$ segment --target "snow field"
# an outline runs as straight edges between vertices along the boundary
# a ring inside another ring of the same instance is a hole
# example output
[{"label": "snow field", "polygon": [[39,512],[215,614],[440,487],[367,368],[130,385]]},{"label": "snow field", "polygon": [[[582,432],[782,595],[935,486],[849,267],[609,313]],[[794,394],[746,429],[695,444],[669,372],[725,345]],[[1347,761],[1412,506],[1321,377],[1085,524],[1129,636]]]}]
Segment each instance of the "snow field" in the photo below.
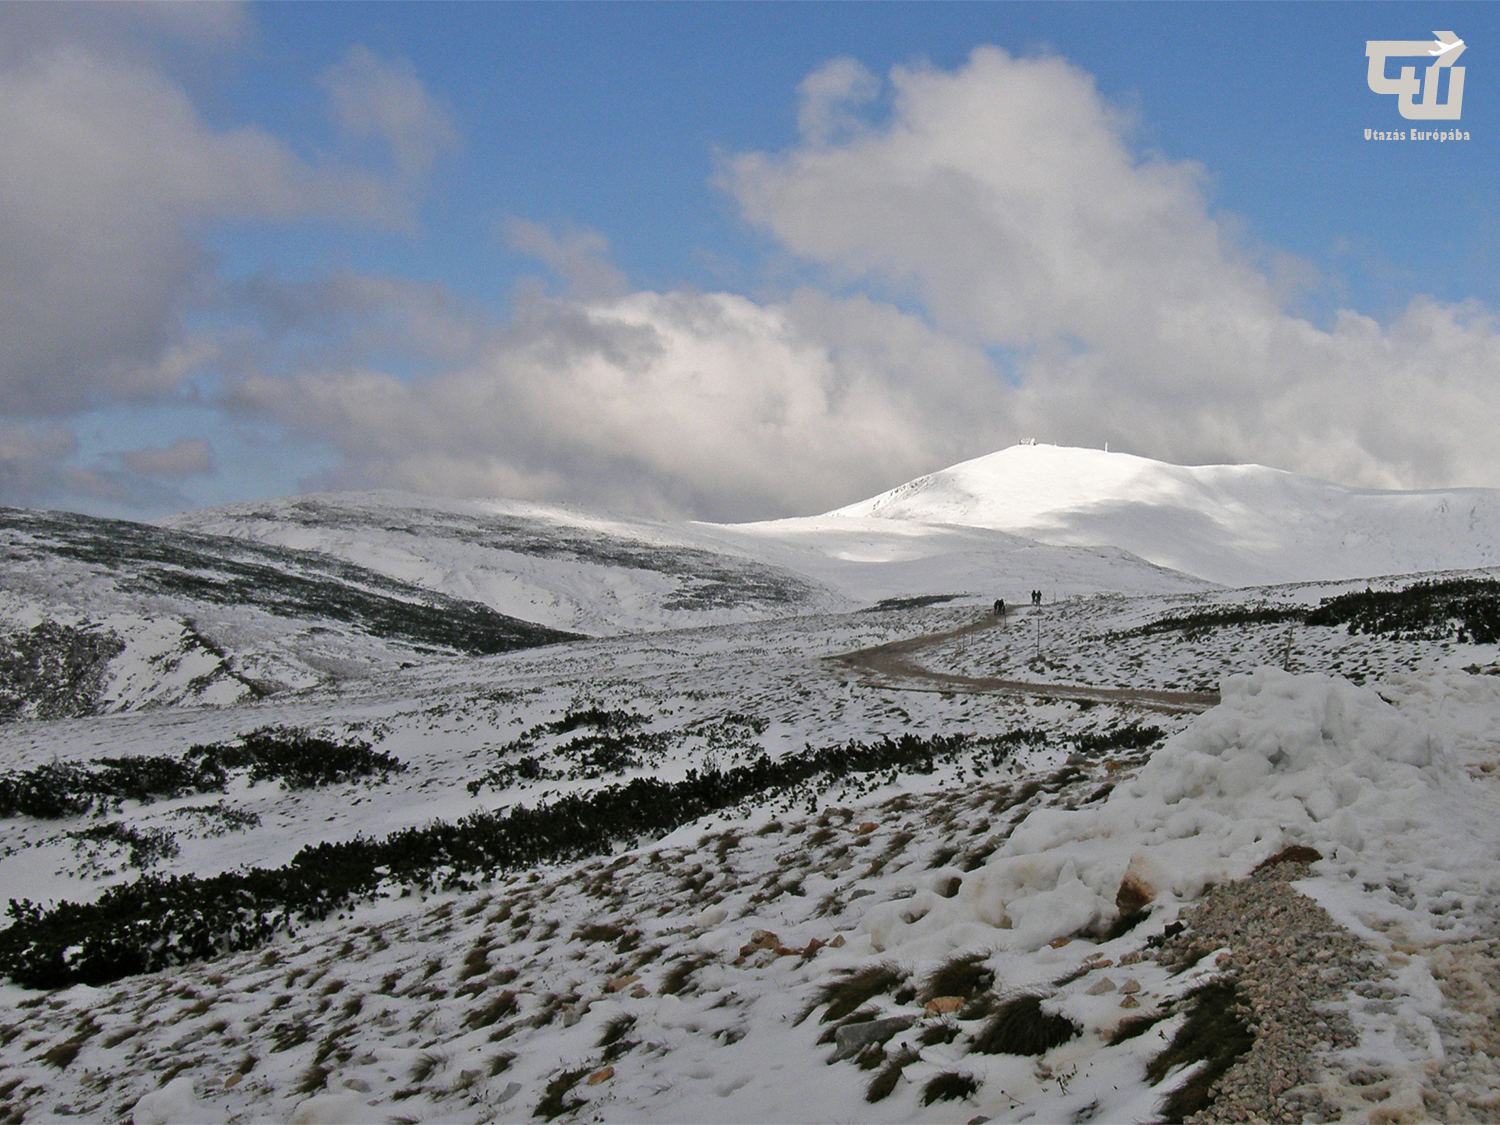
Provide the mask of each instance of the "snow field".
[{"label": "snow field", "polygon": [[[774,757],[818,745],[899,733],[1046,731],[1044,745],[1022,745],[999,767],[958,759],[925,774],[838,780],[749,804],[606,858],[506,875],[476,893],[397,898],[360,906],[256,950],[100,987],[47,995],[5,987],[0,1006],[0,1100],[36,1116],[230,1120],[525,1120],[554,1109],[587,1120],[757,1120],[1148,1119],[1180,1073],[1151,1088],[1143,1070],[1183,1022],[1177,1000],[1218,970],[1213,956],[1176,977],[1141,952],[1210,883],[1240,876],[1290,842],[1316,847],[1325,857],[1298,886],[1383,957],[1391,974],[1347,1001],[1361,1040],[1324,1077],[1357,1116],[1448,1104],[1447,1120],[1474,1115],[1493,1084],[1494,947],[1496,844],[1488,813],[1500,769],[1500,680],[1458,670],[1494,659],[1494,646],[1436,647],[1410,659],[1401,642],[1367,637],[1370,686],[1262,670],[1228,682],[1221,707],[1195,720],[1114,706],[860,686],[821,656],[962,624],[975,610],[955,607],[790,620],[617,639],[416,668],[246,707],[147,712],[0,728],[5,768],[105,754],[161,753],[273,723],[365,734],[409,766],[387,782],[287,793],[269,784],[225,793],[227,807],[258,814],[259,827],[193,839],[154,870],[206,872],[281,863],[309,840],[350,838],[589,789],[615,778],[530,780],[504,792],[466,790],[522,732],[585,705],[636,711],[669,738],[664,758],[638,769],[666,778],[763,749]],[[4,821],[0,895],[90,897],[111,880],[50,871],[77,860],[55,836],[75,823]],[[998,1004],[1030,989],[1081,1030],[1037,1057],[976,1050]],[[1138,720],[1180,732],[1153,755],[1076,758],[1077,738]],[[927,1013],[925,984],[947,964],[970,954],[994,977],[951,1013]],[[878,1047],[832,1063],[838,1028],[856,1015],[914,1020]],[[1157,896],[1150,919],[1123,935],[1099,940],[1130,868]],[[754,746],[713,744],[688,729],[736,711],[767,721]],[[1175,676],[1176,637],[1140,637],[1143,687]],[[1182,609],[1179,599],[1101,602],[1124,629]],[[895,976],[836,1019],[823,1019],[847,982],[885,965]],[[173,824],[199,798],[123,808],[117,815],[144,828]],[[1229,628],[1201,639],[1223,668],[1258,662]],[[1123,1019],[1142,1012],[1165,1017],[1139,1036],[1110,1044]],[[974,1088],[956,1101],[922,1099],[947,1074],[947,1090]],[[1363,1070],[1379,1101],[1349,1093]],[[562,735],[537,745],[561,766]],[[1098,626],[1092,610],[1070,614],[1081,632]],[[867,1101],[882,1075],[890,1092]],[[947,667],[941,649],[919,659]]]}]

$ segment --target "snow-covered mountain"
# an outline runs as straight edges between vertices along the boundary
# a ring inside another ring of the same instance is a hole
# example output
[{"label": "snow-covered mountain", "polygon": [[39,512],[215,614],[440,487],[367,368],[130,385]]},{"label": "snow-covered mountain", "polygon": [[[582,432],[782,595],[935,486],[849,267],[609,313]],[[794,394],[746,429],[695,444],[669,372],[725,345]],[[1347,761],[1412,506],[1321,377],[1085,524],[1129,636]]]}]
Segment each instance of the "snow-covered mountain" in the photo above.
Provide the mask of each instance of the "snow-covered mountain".
[{"label": "snow-covered mountain", "polygon": [[1019,445],[930,474],[825,515],[736,524],[659,521],[602,516],[567,507],[506,500],[440,500],[391,491],[323,493],[202,510],[161,521],[166,526],[330,555],[381,574],[548,626],[598,635],[714,624],[858,608],[893,599],[949,594],[1022,599],[1035,587],[1053,596],[1107,592],[1144,594],[1298,581],[1326,581],[1500,565],[1500,492],[1490,489],[1391,491],[1349,488],[1256,465],[1179,466],[1121,453],[1043,445]]},{"label": "snow-covered mountain", "polygon": [[1351,488],[1256,465],[1178,466],[1122,453],[1044,445],[1018,445],[916,479],[880,495],[829,513],[832,518],[865,521],[878,519],[919,526],[958,526],[1001,530],[1048,544],[1119,548],[1157,564],[1229,586],[1336,579],[1492,566],[1500,562],[1500,491],[1480,488],[1396,491]]},{"label": "snow-covered mountain", "polygon": [[828,611],[858,609],[893,599],[947,594],[1016,600],[1038,585],[1054,596],[1110,591],[1135,594],[1199,591],[1209,584],[1165,569],[1110,546],[1052,546],[996,529],[842,517],[813,517],[734,525],[605,517],[561,506],[502,500],[478,501],[440,500],[391,491],[324,493],[203,510],[161,521],[171,528],[330,555],[401,581],[490,606],[508,615],[554,627],[598,635],[723,624]]}]

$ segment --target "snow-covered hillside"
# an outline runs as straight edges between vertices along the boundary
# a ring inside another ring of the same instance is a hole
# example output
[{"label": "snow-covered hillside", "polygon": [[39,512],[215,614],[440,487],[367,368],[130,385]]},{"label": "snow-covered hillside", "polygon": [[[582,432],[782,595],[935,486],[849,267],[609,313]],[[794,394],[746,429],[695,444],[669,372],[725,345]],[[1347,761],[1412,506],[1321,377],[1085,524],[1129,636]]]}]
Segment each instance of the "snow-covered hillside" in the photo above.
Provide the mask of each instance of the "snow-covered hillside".
[{"label": "snow-covered hillside", "polygon": [[0,717],[53,718],[171,704],[227,704],[356,679],[379,671],[571,639],[571,635],[503,615],[488,606],[415,586],[325,555],[74,514],[0,508]]},{"label": "snow-covered hillside", "polygon": [[[164,1122],[534,1121],[1493,1121],[1500,1081],[1500,833],[1492,817],[1500,775],[1500,567],[1452,569],[1465,550],[1486,562],[1492,498],[1475,492],[1463,517],[1426,494],[1363,493],[1257,469],[1184,469],[1089,451],[1023,447],[951,469],[855,507],[817,517],[739,525],[618,520],[523,503],[433,501],[390,493],[332,493],[190,514],[161,526],[0,509],[0,902],[0,1119]],[[1307,580],[1231,589],[1139,558],[1169,554],[1228,581],[1277,566]],[[1039,541],[1116,529],[1132,548]]]},{"label": "snow-covered hillside", "polygon": [[203,510],[160,521],[174,528],[321,553],[452,596],[479,601],[514,617],[595,635],[711,625],[871,606],[885,600],[944,594],[1017,600],[1037,586],[1054,596],[1110,591],[1134,594],[1202,590],[1209,584],[1143,561],[1117,548],[1054,546],[991,529],[824,517],[732,525],[603,517],[569,508],[512,501],[456,501],[381,491],[332,492]]},{"label": "snow-covered hillside", "polygon": [[490,606],[511,616],[594,635],[696,626],[868,606],[891,599],[948,594],[1023,601],[1037,587],[1053,597],[1109,591],[1133,595],[1296,581],[1326,581],[1500,565],[1500,493],[1486,488],[1401,492],[1349,488],[1254,465],[1181,467],[1121,453],[1043,445],[1019,445],[942,470],[824,515],[728,525],[615,518],[563,507],[504,500],[438,500],[393,492],[333,492],[204,510],[162,520],[166,526],[328,554],[406,582]]},{"label": "snow-covered hillside", "polygon": [[1177,466],[1122,453],[1044,445],[1017,445],[914,480],[876,497],[839,509],[830,516],[866,521],[873,518],[917,525],[950,525],[1003,530],[1045,543],[1116,547],[1158,564],[1229,586],[1312,580],[1331,580],[1435,570],[1491,566],[1500,563],[1500,493],[1492,489],[1454,489],[1404,492],[1349,488],[1256,465]]},{"label": "snow-covered hillside", "polygon": [[[233,708],[172,710],[0,726],[0,772],[78,783],[123,758],[180,761],[258,729],[315,728],[334,740],[375,743],[392,768],[304,784],[230,770],[222,787],[118,799],[81,813],[0,815],[0,897],[32,898],[11,917],[33,940],[0,939],[7,970],[57,990],[0,986],[0,1107],[8,1117],[165,1121],[754,1121],[1153,1120],[1231,1080],[1209,1120],[1484,1120],[1496,1085],[1496,831],[1492,822],[1500,693],[1495,644],[1300,625],[1292,658],[1302,676],[1254,668],[1281,648],[1287,623],[1239,611],[1310,606],[1337,589],[1305,587],[1128,598],[1101,595],[1025,611],[1006,628],[969,607],[937,606],[787,619],[555,645],[389,673]],[[1037,677],[1160,687],[1225,675],[1223,704],[1199,717],[1112,703],[862,682],[831,654],[972,624],[979,629],[923,652],[929,666],[1026,659]],[[498,858],[490,851],[517,819],[551,849],[542,861]],[[277,899],[348,874],[363,858],[375,865],[357,897]],[[1360,688],[1321,671],[1355,658],[1372,683]],[[62,896],[81,904],[82,929],[41,911]],[[139,973],[120,961],[141,950],[170,968]],[[428,867],[392,867],[426,848]]]}]

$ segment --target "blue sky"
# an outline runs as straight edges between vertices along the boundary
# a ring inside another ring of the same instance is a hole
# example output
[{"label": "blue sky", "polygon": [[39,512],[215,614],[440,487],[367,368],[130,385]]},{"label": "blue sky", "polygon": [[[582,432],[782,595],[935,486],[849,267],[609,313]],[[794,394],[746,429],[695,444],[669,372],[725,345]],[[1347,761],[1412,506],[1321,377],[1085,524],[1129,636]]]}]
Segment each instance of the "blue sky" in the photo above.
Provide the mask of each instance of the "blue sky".
[{"label": "blue sky", "polygon": [[[1027,435],[1184,461],[1257,461],[1360,485],[1500,485],[1491,408],[1500,266],[1494,6],[1438,4],[291,4],[10,10],[0,22],[0,74],[13,108],[0,133],[11,206],[0,210],[0,272],[41,281],[0,298],[18,339],[0,374],[0,501],[140,515],[328,485],[529,496],[660,514],[744,518],[820,510]],[[1439,28],[1467,41],[1461,120],[1410,123],[1365,84],[1366,39],[1426,39]],[[1467,131],[1453,143],[1367,142],[1364,129]]]}]

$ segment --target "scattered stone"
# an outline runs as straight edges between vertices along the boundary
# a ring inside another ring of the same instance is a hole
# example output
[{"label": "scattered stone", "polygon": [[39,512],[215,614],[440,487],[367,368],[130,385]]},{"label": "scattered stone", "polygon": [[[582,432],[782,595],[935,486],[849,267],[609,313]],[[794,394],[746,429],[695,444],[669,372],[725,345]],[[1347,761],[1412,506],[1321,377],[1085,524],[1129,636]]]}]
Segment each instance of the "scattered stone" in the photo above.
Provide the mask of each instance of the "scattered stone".
[{"label": "scattered stone", "polygon": [[939,996],[929,1000],[924,1006],[924,1011],[930,1015],[939,1015],[950,1014],[961,1009],[965,1002],[961,996]]},{"label": "scattered stone", "polygon": [[1143,960],[1143,956],[1141,952],[1137,950],[1133,950],[1122,955],[1118,960],[1118,964],[1122,966],[1134,965]]},{"label": "scattered stone", "polygon": [[1115,991],[1116,986],[1112,980],[1106,976],[1098,980],[1085,991],[1087,995],[1095,996],[1107,994]]},{"label": "scattered stone", "polygon": [[896,1034],[910,1027],[915,1021],[913,1016],[897,1016],[883,1019],[844,1025],[838,1028],[835,1034],[836,1050],[830,1061],[837,1061],[854,1056],[871,1043],[883,1043]]},{"label": "scattered stone", "polygon": [[1128,978],[1120,987],[1120,992],[1127,995],[1139,992],[1141,988],[1139,981],[1134,978]]},{"label": "scattered stone", "polygon": [[634,973],[611,978],[606,982],[605,991],[611,993],[615,993],[623,990],[640,979],[639,975]]},{"label": "scattered stone", "polygon": [[642,985],[637,984],[631,991],[629,995],[633,998],[638,999],[643,999],[649,996],[650,992]]},{"label": "scattered stone", "polygon": [[1117,891],[1115,902],[1121,918],[1137,913],[1154,900],[1156,893],[1154,888],[1140,874],[1128,870]]},{"label": "scattered stone", "polygon": [[1123,1009],[1131,1009],[1139,1007],[1140,1003],[1134,995],[1127,995],[1121,1000],[1120,1007]]},{"label": "scattered stone", "polygon": [[759,930],[752,934],[750,941],[740,949],[740,957],[748,957],[760,950],[775,950],[781,943],[778,935],[768,930]]},{"label": "scattered stone", "polygon": [[1312,847],[1301,845],[1292,845],[1261,862],[1254,870],[1258,872],[1283,863],[1308,864],[1315,862],[1323,858],[1322,854]]},{"label": "scattered stone", "polygon": [[[1261,867],[1250,879],[1215,886],[1181,919],[1182,929],[1168,928],[1157,959],[1169,970],[1183,970],[1218,950],[1214,963],[1236,987],[1242,1018],[1255,1037],[1252,1046],[1208,1090],[1209,1105],[1182,1118],[1191,1125],[1249,1121],[1280,1123],[1339,1120],[1343,1113],[1317,1090],[1327,1076],[1333,1053],[1356,1045],[1357,1037],[1347,1017],[1328,1006],[1347,998],[1348,982],[1385,976],[1364,944],[1342,928],[1322,908],[1288,884],[1309,874],[1305,864],[1290,859]],[[1330,958],[1319,962],[1314,955],[1325,950]]]},{"label": "scattered stone", "polygon": [[875,822],[863,822],[856,831],[856,835],[866,836],[875,831],[878,826]]},{"label": "scattered stone", "polygon": [[838,934],[828,944],[830,948],[841,948],[845,943],[845,939],[842,934]]},{"label": "scattered stone", "polygon": [[1064,936],[1054,939],[1049,943],[1050,947],[1055,949],[1064,947],[1072,942],[1073,938]]},{"label": "scattered stone", "polygon": [[613,1065],[606,1065],[605,1067],[590,1074],[587,1079],[587,1085],[592,1086],[597,1085],[610,1079],[614,1076],[615,1072]]}]

